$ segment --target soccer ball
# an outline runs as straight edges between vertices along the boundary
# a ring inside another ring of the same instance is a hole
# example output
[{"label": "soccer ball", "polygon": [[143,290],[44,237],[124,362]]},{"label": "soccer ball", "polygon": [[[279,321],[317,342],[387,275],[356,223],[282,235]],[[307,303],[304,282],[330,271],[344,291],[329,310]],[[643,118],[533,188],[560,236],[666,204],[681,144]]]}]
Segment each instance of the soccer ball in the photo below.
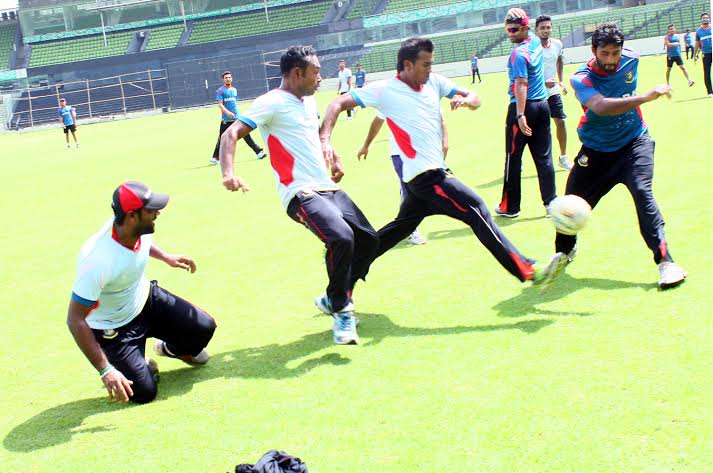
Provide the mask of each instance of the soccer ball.
[{"label": "soccer ball", "polygon": [[575,235],[585,226],[591,215],[591,207],[585,200],[578,196],[574,195],[566,195],[557,197],[550,202],[548,209],[551,218],[555,227],[559,233],[570,235]]}]

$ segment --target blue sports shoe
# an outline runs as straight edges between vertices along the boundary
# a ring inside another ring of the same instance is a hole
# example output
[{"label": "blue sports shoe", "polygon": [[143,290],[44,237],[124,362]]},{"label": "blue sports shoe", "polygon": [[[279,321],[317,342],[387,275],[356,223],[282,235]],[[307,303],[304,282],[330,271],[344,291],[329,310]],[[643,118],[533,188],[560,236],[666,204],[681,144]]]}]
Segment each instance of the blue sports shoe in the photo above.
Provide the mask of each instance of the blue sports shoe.
[{"label": "blue sports shoe", "polygon": [[356,328],[356,320],[353,314],[353,304],[348,304],[342,311],[333,313],[334,320],[333,329],[333,339],[336,344],[344,345],[349,344],[359,344],[359,337]]},{"label": "blue sports shoe", "polygon": [[[322,312],[327,315],[334,316],[334,312],[332,308],[331,302],[328,296],[325,294],[320,297],[315,298],[314,302],[317,308]],[[352,312],[354,311],[353,304],[353,300],[351,297],[348,304],[352,306]],[[354,317],[356,322],[357,327],[360,323],[360,319],[358,317]]]}]

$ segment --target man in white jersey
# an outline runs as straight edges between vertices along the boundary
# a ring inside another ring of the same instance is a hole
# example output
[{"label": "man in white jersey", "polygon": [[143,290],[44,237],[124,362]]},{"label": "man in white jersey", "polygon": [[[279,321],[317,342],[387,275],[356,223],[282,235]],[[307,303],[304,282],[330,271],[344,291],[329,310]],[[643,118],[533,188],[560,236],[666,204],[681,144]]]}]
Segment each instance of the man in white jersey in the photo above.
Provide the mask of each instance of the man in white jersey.
[{"label": "man in white jersey", "polygon": [[216,325],[214,319],[197,307],[158,286],[156,281],[149,282],[144,273],[149,257],[159,259],[170,266],[195,272],[196,266],[190,257],[167,254],[153,243],[154,222],[168,202],[168,195],[153,193],[145,184],[131,181],[121,185],[114,191],[112,205],[114,216],[82,246],[78,260],[77,276],[68,309],[67,324],[78,346],[99,373],[111,399],[144,403],[152,401],[157,393],[157,369],[150,367],[145,355],[145,343],[148,336],[157,338],[155,348],[156,354],[180,359],[190,365],[205,364],[209,357],[204,349],[212,338]]},{"label": "man in white jersey", "polygon": [[[362,147],[357,151],[357,160],[366,159],[368,155],[370,145],[376,137],[381,129],[385,121],[385,117],[377,110],[376,115],[373,120]],[[402,201],[407,193],[405,185],[402,179],[403,175],[403,168],[402,161],[399,155],[399,149],[394,139],[393,135],[390,135],[389,144],[390,142],[390,156],[401,186],[401,191],[400,193]],[[413,245],[422,245],[428,242],[416,228],[407,238],[407,242]],[[448,135],[445,121],[442,116],[442,146],[444,157],[445,158],[448,148]]]},{"label": "man in white jersey", "polygon": [[279,196],[289,216],[306,227],[324,243],[327,250],[325,258],[329,280],[325,295],[314,300],[317,306],[334,317],[333,337],[336,344],[349,344],[358,343],[352,293],[356,280],[364,278],[378,246],[377,233],[360,210],[337,184],[343,174],[340,163],[336,161],[327,164],[323,158],[319,138],[319,116],[314,94],[321,82],[319,61],[313,48],[308,46],[292,46],[281,56],[280,65],[283,79],[281,86],[257,98],[248,112],[244,114],[225,132],[221,141],[220,158],[223,175],[223,185],[230,191],[248,191],[249,187],[242,179],[234,174],[235,143],[258,126],[269,149],[270,161],[276,177]]},{"label": "man in white jersey", "polygon": [[[351,85],[352,71],[346,66],[346,62],[342,59],[339,63],[338,82],[338,88],[337,95],[343,95],[349,93],[351,89]],[[352,109],[347,110],[348,119],[352,119]]]},{"label": "man in white jersey", "polygon": [[567,89],[563,80],[563,62],[564,58],[562,42],[558,39],[550,37],[552,32],[552,22],[550,16],[542,15],[536,19],[536,31],[542,45],[543,69],[545,80],[545,85],[548,91],[548,102],[551,116],[556,125],[556,134],[560,149],[559,166],[568,171],[574,166],[567,156],[567,134],[565,121],[566,117],[561,96],[567,94]]},{"label": "man in white jersey", "polygon": [[444,97],[450,98],[452,111],[464,107],[474,110],[480,106],[480,100],[474,92],[459,87],[445,77],[431,72],[433,61],[433,44],[428,38],[410,38],[403,42],[398,52],[397,77],[370,83],[365,87],[335,100],[328,107],[320,133],[325,159],[339,161],[330,142],[331,133],[340,112],[357,105],[374,107],[384,116],[398,149],[402,167],[402,178],[407,191],[395,220],[379,230],[379,248],[376,257],[384,253],[412,232],[426,216],[438,214],[450,216],[466,223],[484,245],[509,272],[521,281],[531,280],[535,284],[547,285],[560,274],[566,263],[566,255],[558,252],[545,267],[535,267],[535,261],[522,255],[496,225],[481,198],[446,170],[442,145],[442,122],[440,100]]}]

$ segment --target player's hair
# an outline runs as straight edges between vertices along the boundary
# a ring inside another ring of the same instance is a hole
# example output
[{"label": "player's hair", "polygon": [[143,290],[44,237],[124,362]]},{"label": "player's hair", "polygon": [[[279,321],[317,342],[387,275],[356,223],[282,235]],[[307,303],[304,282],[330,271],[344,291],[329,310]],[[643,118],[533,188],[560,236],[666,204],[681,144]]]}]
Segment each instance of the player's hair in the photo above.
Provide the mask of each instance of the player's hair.
[{"label": "player's hair", "polygon": [[232,75],[231,71],[227,70],[222,73],[222,78],[225,78],[226,75],[231,75],[232,77]]},{"label": "player's hair", "polygon": [[427,38],[415,37],[407,39],[401,44],[397,57],[397,72],[401,73],[404,69],[404,61],[415,62],[420,52],[424,51],[432,53],[434,49],[434,46],[431,40]]},{"label": "player's hair", "polygon": [[551,22],[551,17],[546,15],[541,15],[537,17],[536,22],[536,28],[538,27],[540,23],[545,22]]},{"label": "player's hair", "polygon": [[62,102],[66,102],[66,99],[64,98],[60,98],[60,100],[58,101]]},{"label": "player's hair", "polygon": [[608,45],[623,46],[624,41],[624,37],[623,33],[617,24],[612,22],[606,22],[599,25],[594,32],[592,36],[592,46],[595,48]]},{"label": "player's hair", "polygon": [[676,26],[673,24],[670,24],[666,27],[669,28]]},{"label": "player's hair", "polygon": [[701,14],[701,18],[704,16],[709,16],[709,13],[708,12],[704,12]]},{"label": "player's hair", "polygon": [[309,62],[307,59],[310,56],[316,56],[317,54],[316,50],[311,46],[290,46],[282,55],[280,61],[280,68],[282,76],[286,76],[296,67],[297,67],[304,72]]}]

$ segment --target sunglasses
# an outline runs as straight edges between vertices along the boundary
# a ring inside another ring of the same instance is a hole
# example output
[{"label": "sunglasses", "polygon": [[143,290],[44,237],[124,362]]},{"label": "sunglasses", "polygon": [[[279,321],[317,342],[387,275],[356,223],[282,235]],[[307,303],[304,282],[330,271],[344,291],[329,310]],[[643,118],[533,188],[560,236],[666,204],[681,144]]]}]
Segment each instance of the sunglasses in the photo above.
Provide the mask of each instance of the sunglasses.
[{"label": "sunglasses", "polygon": [[522,26],[518,26],[520,27],[507,27],[506,30],[511,33],[516,33],[521,30]]}]

